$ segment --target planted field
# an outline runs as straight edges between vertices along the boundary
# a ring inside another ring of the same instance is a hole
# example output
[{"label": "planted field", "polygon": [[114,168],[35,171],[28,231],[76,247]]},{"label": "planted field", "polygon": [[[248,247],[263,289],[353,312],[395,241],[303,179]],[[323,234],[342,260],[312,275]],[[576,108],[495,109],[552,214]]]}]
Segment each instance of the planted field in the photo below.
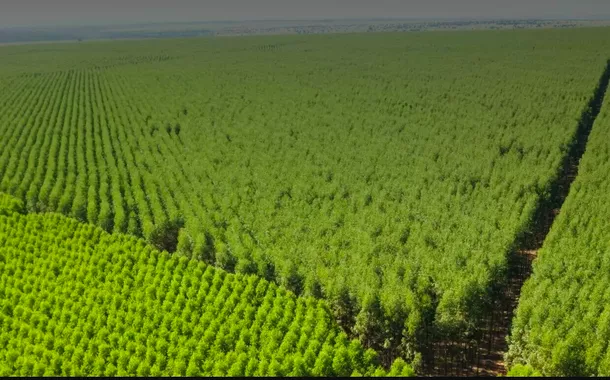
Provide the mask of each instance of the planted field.
[{"label": "planted field", "polygon": [[[57,214],[23,215],[2,207],[0,216],[0,376],[16,375],[25,376],[202,376],[280,376],[385,375],[385,371],[378,366],[377,354],[370,349],[366,351],[357,340],[350,341],[337,325],[323,302],[309,298],[297,298],[288,291],[255,276],[232,275],[201,262],[156,251],[142,241],[125,235],[110,235],[99,228],[72,220]],[[411,370],[398,360],[392,369],[394,375],[409,375]],[[0,194],[1,204],[17,204]]]},{"label": "planted field", "polygon": [[380,353],[380,361],[387,369],[398,355],[414,362],[436,341],[471,339],[507,283],[509,259],[532,226],[538,208],[550,198],[607,61],[610,41],[603,29],[537,31],[261,37],[112,42],[3,47],[0,80],[0,189],[22,200],[28,212],[57,211],[107,230],[141,237],[157,248],[238,273],[257,275],[298,294],[327,300],[332,314],[349,336]]},{"label": "planted field", "polygon": [[610,101],[606,95],[606,100],[589,138],[586,151],[580,163],[578,175],[534,265],[532,277],[525,283],[513,327],[510,342],[509,360],[515,375],[523,373],[536,373],[548,376],[610,376],[610,307],[610,233],[608,228],[610,211]]}]

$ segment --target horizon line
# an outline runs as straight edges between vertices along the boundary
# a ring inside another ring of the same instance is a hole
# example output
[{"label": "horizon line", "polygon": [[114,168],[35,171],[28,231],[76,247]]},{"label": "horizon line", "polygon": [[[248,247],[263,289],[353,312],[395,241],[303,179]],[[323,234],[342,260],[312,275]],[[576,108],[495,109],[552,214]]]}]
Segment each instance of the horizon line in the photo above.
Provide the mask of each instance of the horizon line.
[{"label": "horizon line", "polygon": [[46,29],[94,28],[122,26],[140,26],[176,24],[174,25],[197,24],[247,23],[250,22],[304,22],[311,21],[318,22],[341,21],[389,21],[393,22],[402,21],[441,21],[445,22],[458,21],[479,21],[483,22],[502,21],[606,21],[610,20],[610,15],[595,18],[589,17],[479,17],[378,17],[365,18],[359,17],[355,18],[351,17],[341,18],[342,17],[324,18],[272,18],[238,19],[212,20],[174,21],[142,21],[106,23],[78,24],[71,25],[63,24],[21,25],[5,26],[0,26],[0,30],[19,29],[31,29],[35,28]]}]

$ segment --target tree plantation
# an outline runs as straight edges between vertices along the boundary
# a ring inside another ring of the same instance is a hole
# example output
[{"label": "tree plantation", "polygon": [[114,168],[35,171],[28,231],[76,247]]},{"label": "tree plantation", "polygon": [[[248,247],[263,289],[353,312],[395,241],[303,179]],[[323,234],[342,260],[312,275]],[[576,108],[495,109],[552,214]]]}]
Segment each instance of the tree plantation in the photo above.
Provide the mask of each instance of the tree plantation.
[{"label": "tree plantation", "polygon": [[[338,328],[325,304],[311,298],[298,298],[284,289],[251,275],[232,275],[196,260],[156,251],[140,240],[124,235],[110,235],[99,228],[81,223],[57,214],[24,216],[4,207],[0,216],[0,343],[0,375],[43,376],[202,376],[311,376],[386,375],[378,365],[377,355],[372,349],[365,350],[357,340],[350,341]],[[410,375],[413,371],[398,358],[389,375]],[[2,197],[2,205],[9,203]]]},{"label": "tree plantation", "polygon": [[[601,78],[610,55],[610,30],[605,28],[507,31],[389,33],[271,36],[94,42],[0,47],[0,191],[9,195],[0,197],[0,340],[0,375],[410,375],[419,370],[436,341],[472,342],[510,280],[511,258],[535,226],[537,212],[553,195],[585,122],[596,119],[590,107],[605,87]],[[507,363],[529,374],[607,374],[605,307],[604,227],[608,113],[607,109],[594,128],[581,172],[535,266],[515,321]]]},{"label": "tree plantation", "polygon": [[607,96],[604,105],[591,133],[585,154],[580,164],[580,170],[571,190],[534,266],[533,274],[524,287],[512,332],[509,359],[515,366],[515,376],[525,369],[522,364],[528,365],[529,371],[551,376],[610,376],[610,271],[610,102]]}]

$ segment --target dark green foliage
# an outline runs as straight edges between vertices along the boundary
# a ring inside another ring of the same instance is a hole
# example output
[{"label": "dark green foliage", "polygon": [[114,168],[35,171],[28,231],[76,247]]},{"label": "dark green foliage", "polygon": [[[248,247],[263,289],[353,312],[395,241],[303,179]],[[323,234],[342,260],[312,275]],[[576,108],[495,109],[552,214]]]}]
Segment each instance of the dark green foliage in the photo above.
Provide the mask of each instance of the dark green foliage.
[{"label": "dark green foliage", "polygon": [[384,331],[384,322],[385,322],[379,298],[376,294],[371,294],[364,299],[362,307],[356,318],[353,330],[356,335],[365,346],[373,348],[377,350],[382,350],[385,336]]},{"label": "dark green foliage", "polygon": [[184,229],[180,229],[178,233],[178,239],[176,249],[179,252],[189,257],[192,257],[193,253],[194,246],[194,242],[192,236]]},{"label": "dark green foliage", "polygon": [[237,259],[227,244],[219,242],[215,246],[215,256],[216,260],[215,265],[225,270],[230,271],[234,271],[235,267],[237,263]]},{"label": "dark green foliage", "polygon": [[284,270],[280,274],[280,283],[285,287],[294,293],[298,295],[302,294],[304,285],[303,281],[303,277],[299,274],[296,265],[287,265]]},{"label": "dark green foliage", "polygon": [[17,198],[11,196],[0,192],[0,215],[8,215],[11,213],[25,213],[25,208],[23,202]]},{"label": "dark green foliage", "polygon": [[333,315],[335,315],[339,322],[341,326],[345,326],[343,327],[351,330],[354,325],[355,321],[355,317],[357,314],[357,305],[356,301],[353,296],[349,294],[349,290],[345,287],[338,291],[334,297],[329,301],[332,307]]},{"label": "dark green foliage", "polygon": [[[179,243],[179,234],[184,224],[184,220],[181,218],[177,218],[172,220],[165,220],[154,227],[147,237],[150,243],[158,249],[170,252],[176,251]],[[182,248],[186,248],[185,246],[186,242],[184,241],[185,237],[183,237]]]},{"label": "dark green foliage", "polygon": [[532,276],[524,285],[509,341],[510,347],[507,357],[511,369],[509,374],[516,376],[544,375],[549,376],[610,376],[610,218],[610,97],[606,95],[603,108],[594,125],[578,169],[578,174],[545,242],[534,263]]}]

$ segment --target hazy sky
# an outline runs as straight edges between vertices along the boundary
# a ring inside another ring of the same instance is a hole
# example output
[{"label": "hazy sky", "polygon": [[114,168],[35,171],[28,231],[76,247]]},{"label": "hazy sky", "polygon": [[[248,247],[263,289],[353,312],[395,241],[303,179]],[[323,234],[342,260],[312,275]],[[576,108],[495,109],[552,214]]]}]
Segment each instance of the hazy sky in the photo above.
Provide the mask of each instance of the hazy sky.
[{"label": "hazy sky", "polygon": [[9,26],[114,24],[119,23],[236,20],[287,19],[396,17],[401,18],[610,18],[610,0],[0,0],[0,28]]}]

